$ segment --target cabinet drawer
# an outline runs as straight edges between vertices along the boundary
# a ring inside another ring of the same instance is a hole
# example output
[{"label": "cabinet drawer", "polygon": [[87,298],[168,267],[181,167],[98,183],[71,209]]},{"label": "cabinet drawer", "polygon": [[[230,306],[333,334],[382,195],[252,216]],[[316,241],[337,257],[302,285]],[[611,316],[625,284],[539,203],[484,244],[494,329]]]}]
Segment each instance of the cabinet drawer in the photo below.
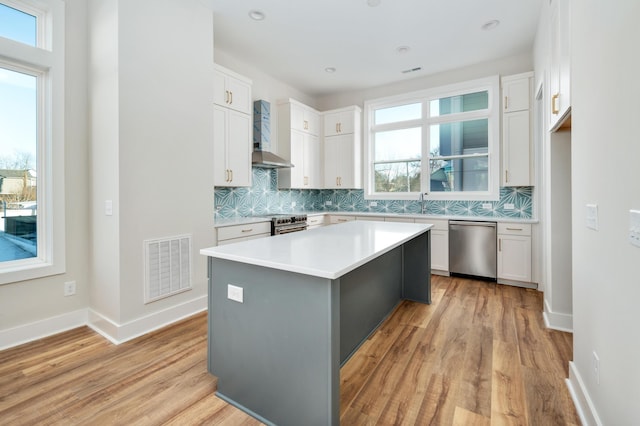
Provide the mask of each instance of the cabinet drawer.
[{"label": "cabinet drawer", "polygon": [[432,230],[437,230],[448,231],[448,220],[440,219],[415,219],[415,223],[432,224],[433,226]]},{"label": "cabinet drawer", "polygon": [[355,220],[355,216],[341,216],[331,215],[330,218],[330,223],[333,224],[341,223]]},{"label": "cabinet drawer", "polygon": [[218,243],[224,240],[245,237],[250,237],[250,236],[268,233],[269,235],[271,232],[271,226],[270,222],[259,222],[243,225],[237,225],[217,228]]},{"label": "cabinet drawer", "polygon": [[318,216],[311,216],[307,218],[307,221],[308,227],[316,226],[320,226],[324,225],[325,221],[325,217],[322,215]]},{"label": "cabinet drawer", "polygon": [[497,233],[500,234],[520,235],[527,236],[531,236],[531,224],[513,223],[498,223],[498,228]]},{"label": "cabinet drawer", "polygon": [[414,219],[410,218],[396,217],[385,217],[385,222],[391,222],[410,223],[414,223]]}]

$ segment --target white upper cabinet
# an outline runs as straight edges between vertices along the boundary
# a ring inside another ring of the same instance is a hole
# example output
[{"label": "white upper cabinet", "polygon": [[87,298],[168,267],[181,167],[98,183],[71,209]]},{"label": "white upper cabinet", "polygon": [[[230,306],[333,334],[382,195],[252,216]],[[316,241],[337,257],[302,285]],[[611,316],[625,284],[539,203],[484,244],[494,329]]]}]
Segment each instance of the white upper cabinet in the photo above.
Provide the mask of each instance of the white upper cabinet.
[{"label": "white upper cabinet", "polygon": [[552,0],[550,6],[550,71],[549,79],[550,95],[549,118],[549,130],[554,131],[568,123],[571,109],[570,72],[571,38],[570,0]]},{"label": "white upper cabinet", "polygon": [[321,151],[320,140],[318,134],[320,118],[320,114],[311,108],[291,99],[278,102],[278,154],[292,163],[295,167],[278,169],[278,188],[317,189],[322,187]]},{"label": "white upper cabinet", "polygon": [[362,114],[354,108],[358,107],[351,107],[349,109],[323,113],[324,129],[324,137],[346,134],[350,134],[354,133],[356,121],[356,115]]},{"label": "white upper cabinet", "polygon": [[214,185],[232,187],[251,186],[251,156],[253,148],[252,135],[252,116],[249,112],[251,108],[251,81],[233,72],[217,65],[214,74],[214,114],[213,118],[214,128]]},{"label": "white upper cabinet", "polygon": [[248,114],[252,114],[251,85],[251,81],[240,75],[216,64],[214,71],[214,103],[234,110]]},{"label": "white upper cabinet", "polygon": [[362,188],[362,157],[361,149],[362,145],[361,130],[361,109],[356,106],[341,109],[323,112],[324,146],[323,162],[324,166],[324,188],[331,189],[351,189]]},{"label": "white upper cabinet", "polygon": [[320,121],[320,113],[305,105],[292,100],[290,108],[291,129],[297,130],[314,135],[319,135]]},{"label": "white upper cabinet", "polygon": [[532,172],[533,168],[532,117],[533,73],[529,72],[517,75],[502,77],[503,104],[502,111],[502,164],[503,168],[501,182],[502,186],[529,186],[533,185]]}]

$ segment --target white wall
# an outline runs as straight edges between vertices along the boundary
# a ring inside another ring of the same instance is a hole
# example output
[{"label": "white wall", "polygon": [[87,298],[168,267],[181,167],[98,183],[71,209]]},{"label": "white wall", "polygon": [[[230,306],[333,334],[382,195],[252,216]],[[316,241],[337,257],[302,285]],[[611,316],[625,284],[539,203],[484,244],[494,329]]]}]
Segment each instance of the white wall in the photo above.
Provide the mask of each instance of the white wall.
[{"label": "white wall", "polygon": [[[200,249],[213,245],[213,120],[213,12],[197,0],[151,1],[93,0],[91,18],[92,41],[91,98],[94,105],[92,143],[93,230],[92,325],[114,340],[124,340],[155,327],[206,306],[207,278],[205,257],[199,254]],[[146,239],[169,238],[187,234],[192,236],[193,290],[144,305],[144,273],[143,244]],[[104,214],[104,200],[113,200],[113,217]]]},{"label": "white wall", "polygon": [[[66,21],[65,100],[65,201],[66,223],[66,270],[64,274],[45,278],[18,282],[0,286],[0,348],[39,336],[40,331],[44,329],[39,322],[49,324],[48,331],[74,327],[83,320],[79,315],[69,315],[86,307],[88,302],[89,261],[88,252],[90,245],[88,192],[89,188],[88,144],[87,56],[86,2],[82,0],[66,0],[65,17]],[[75,280],[77,284],[76,296],[63,297],[63,282]],[[18,327],[18,333],[13,333]]]},{"label": "white wall", "polygon": [[[640,142],[638,138],[638,125],[640,89],[640,57],[638,53],[640,2],[627,0],[612,0],[605,3],[592,0],[572,1],[572,147],[574,327],[574,384],[581,384],[601,422],[610,425],[625,425],[638,424],[640,420],[640,367],[640,340],[638,336],[640,289],[640,249],[628,243],[629,209],[640,210]],[[599,215],[599,231],[587,229],[585,225],[585,207],[586,203],[597,203]],[[600,381],[596,381],[592,365],[592,351],[600,357]]]}]

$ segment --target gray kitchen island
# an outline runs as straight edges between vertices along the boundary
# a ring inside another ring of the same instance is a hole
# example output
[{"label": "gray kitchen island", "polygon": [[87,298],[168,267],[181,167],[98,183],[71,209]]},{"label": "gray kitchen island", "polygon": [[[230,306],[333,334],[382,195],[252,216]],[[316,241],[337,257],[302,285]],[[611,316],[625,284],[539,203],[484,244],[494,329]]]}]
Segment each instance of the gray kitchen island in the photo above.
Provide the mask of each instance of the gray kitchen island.
[{"label": "gray kitchen island", "polygon": [[364,341],[393,310],[403,298],[431,304],[430,271],[430,224],[353,221],[337,225],[201,250],[201,254],[208,256],[209,290],[208,369],[218,380],[217,395],[265,423],[279,425],[339,425],[339,406],[340,368]]}]

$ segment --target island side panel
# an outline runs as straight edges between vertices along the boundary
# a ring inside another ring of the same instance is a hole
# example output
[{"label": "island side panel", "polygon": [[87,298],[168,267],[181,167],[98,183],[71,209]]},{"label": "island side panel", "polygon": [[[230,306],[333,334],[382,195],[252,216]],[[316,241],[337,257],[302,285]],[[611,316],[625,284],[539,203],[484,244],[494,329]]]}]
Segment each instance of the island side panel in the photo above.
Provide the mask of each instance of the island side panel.
[{"label": "island side panel", "polygon": [[[339,425],[339,333],[340,281],[321,278],[220,259],[209,258],[209,371],[218,377],[218,392],[223,398],[267,422],[282,425]],[[227,298],[227,284],[243,288],[243,304]]]},{"label": "island side panel", "polygon": [[340,281],[340,313],[341,317],[340,340],[340,360],[343,364],[392,311],[402,298],[402,247],[397,248],[359,267],[343,276]]},{"label": "island side panel", "polygon": [[431,232],[427,232],[407,242],[403,246],[403,266],[404,270],[403,287],[403,299],[411,300],[419,302],[431,304],[431,281],[430,238]]}]

